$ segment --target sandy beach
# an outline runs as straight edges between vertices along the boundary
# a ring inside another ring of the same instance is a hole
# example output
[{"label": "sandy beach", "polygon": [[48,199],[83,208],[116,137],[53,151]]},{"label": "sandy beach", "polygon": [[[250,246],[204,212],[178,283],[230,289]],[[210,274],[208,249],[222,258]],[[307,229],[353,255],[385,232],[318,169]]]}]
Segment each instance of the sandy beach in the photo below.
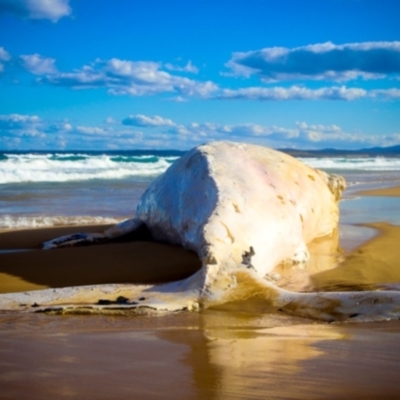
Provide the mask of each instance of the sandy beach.
[{"label": "sandy beach", "polygon": [[[2,399],[30,399],[81,398],[109,399],[119,397],[149,399],[167,398],[206,399],[226,398],[255,399],[392,399],[400,397],[398,378],[400,347],[400,321],[353,324],[327,324],[283,315],[265,314],[243,310],[208,310],[201,313],[183,313],[161,317],[57,316],[4,312],[0,314],[0,389]],[[178,247],[149,242],[146,237],[137,237],[130,240],[91,246],[44,251],[39,248],[43,241],[65,234],[82,231],[101,231],[105,226],[77,226],[0,232],[0,293],[102,283],[153,283],[174,280],[190,275],[201,266],[195,255]],[[324,269],[313,274],[311,279],[315,287],[325,290],[389,286],[400,283],[400,227],[390,224],[390,220],[370,223],[366,220],[364,226],[375,229],[373,237],[349,251],[343,251],[335,268]],[[361,192],[363,196],[400,196],[400,187]],[[327,258],[325,247],[317,244],[313,254]],[[371,214],[376,203],[371,202]]]},{"label": "sandy beach", "polygon": [[366,196],[373,196],[394,197],[400,197],[400,186],[395,186],[397,187],[390,187],[381,189],[367,190],[358,192],[359,195]]},{"label": "sandy beach", "polygon": [[[100,232],[108,226],[74,226],[76,227],[34,229],[0,233],[0,293],[25,291],[49,288],[107,283],[157,283],[182,279],[194,273],[200,267],[200,263],[196,255],[179,247],[146,241],[139,237],[132,241],[127,238],[125,242],[116,242],[89,246],[43,251],[39,248],[43,242],[61,236],[77,232]],[[17,250],[21,250],[1,253],[1,250]]]}]

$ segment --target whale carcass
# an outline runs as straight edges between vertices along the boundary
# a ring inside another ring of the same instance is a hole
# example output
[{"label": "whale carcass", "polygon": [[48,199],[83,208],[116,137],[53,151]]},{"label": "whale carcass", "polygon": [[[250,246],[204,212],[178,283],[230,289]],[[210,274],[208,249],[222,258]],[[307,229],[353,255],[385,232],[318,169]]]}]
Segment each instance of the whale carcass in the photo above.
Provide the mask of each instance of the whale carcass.
[{"label": "whale carcass", "polygon": [[[135,217],[99,234],[83,234],[59,238],[44,244],[45,249],[85,242],[94,242],[119,236],[145,225],[155,240],[180,245],[197,253],[203,267],[192,276],[182,281],[150,286],[128,285],[114,285],[78,288],[53,289],[29,293],[29,300],[37,299],[39,310],[65,312],[88,310],[99,312],[121,310],[164,312],[202,309],[218,304],[249,298],[255,296],[281,311],[303,316],[325,320],[398,318],[400,314],[400,294],[395,291],[296,293],[281,289],[265,278],[277,265],[305,263],[309,256],[307,245],[314,239],[331,233],[338,228],[338,202],[345,187],[344,179],[309,167],[289,155],[261,146],[228,142],[214,142],[195,148],[184,155],[151,184],[140,200]],[[26,294],[0,295],[0,308],[15,308],[17,303],[26,303]],[[110,298],[124,298],[123,302],[99,303],[95,300],[106,295]]]}]

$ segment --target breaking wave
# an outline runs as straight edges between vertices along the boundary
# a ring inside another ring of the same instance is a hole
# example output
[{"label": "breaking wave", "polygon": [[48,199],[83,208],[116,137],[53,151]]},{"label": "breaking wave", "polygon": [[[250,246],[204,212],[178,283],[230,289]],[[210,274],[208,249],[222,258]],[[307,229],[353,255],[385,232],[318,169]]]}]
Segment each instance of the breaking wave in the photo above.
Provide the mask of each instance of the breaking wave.
[{"label": "breaking wave", "polygon": [[175,156],[139,155],[84,154],[82,153],[56,154],[49,153],[47,154],[1,154],[0,161],[0,184],[30,182],[56,182],[79,181],[98,179],[121,179],[134,176],[139,177],[155,176],[164,172],[175,159],[179,158]]}]

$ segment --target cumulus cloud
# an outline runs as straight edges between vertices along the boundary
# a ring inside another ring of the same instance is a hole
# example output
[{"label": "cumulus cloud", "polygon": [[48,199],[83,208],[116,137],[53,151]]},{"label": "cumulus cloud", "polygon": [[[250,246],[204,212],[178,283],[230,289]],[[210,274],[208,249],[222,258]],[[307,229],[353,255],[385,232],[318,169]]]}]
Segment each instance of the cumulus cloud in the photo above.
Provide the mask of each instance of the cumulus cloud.
[{"label": "cumulus cloud", "polygon": [[[400,133],[367,135],[359,132],[347,132],[336,124],[325,125],[321,124],[313,124],[303,121],[297,122],[293,127],[285,127],[273,125],[269,126],[255,123],[227,124],[211,123],[207,122],[199,123],[180,124],[158,116],[132,115],[119,123],[88,126],[82,125],[74,126],[66,120],[52,121],[44,120],[34,115],[9,114],[0,116],[0,146],[6,147],[8,143],[12,143],[14,150],[18,148],[18,141],[25,146],[29,144],[30,148],[59,148],[58,143],[62,140],[70,149],[105,149],[111,146],[123,149],[129,147],[144,148],[142,147],[187,149],[201,143],[212,140],[230,140],[252,142],[279,148],[298,148],[309,149],[333,147],[351,149],[379,146],[388,146],[400,143]],[[138,126],[154,128],[145,134],[141,131],[134,129]],[[129,123],[123,122],[129,119]]]},{"label": "cumulus cloud", "polygon": [[122,123],[124,125],[129,125],[141,127],[146,127],[167,126],[173,126],[175,125],[173,121],[169,119],[165,119],[159,116],[147,117],[149,116],[138,114],[136,115],[131,115],[123,120]]},{"label": "cumulus cloud", "polygon": [[[270,87],[247,87],[236,89],[224,89],[219,87],[211,81],[199,81],[165,71],[161,63],[148,61],[130,61],[113,58],[109,60],[96,60],[92,63],[70,72],[59,72],[55,65],[55,59],[37,54],[21,55],[22,65],[29,72],[38,76],[37,81],[44,84],[69,87],[75,89],[107,88],[109,94],[118,95],[143,96],[165,94],[173,94],[169,99],[178,102],[186,101],[191,97],[206,99],[275,101],[296,100],[337,100],[350,101],[365,98],[396,100],[400,98],[399,89],[395,88],[368,90],[360,87],[328,86],[312,89],[302,85],[293,85],[289,87],[278,86]],[[1,60],[11,57],[4,49],[0,48],[0,72],[2,67]]]},{"label": "cumulus cloud", "polygon": [[9,53],[2,47],[0,47],[0,61],[7,61],[11,59],[11,57]]},{"label": "cumulus cloud", "polygon": [[76,130],[77,132],[81,134],[88,135],[97,136],[101,136],[108,135],[108,132],[104,129],[100,127],[79,126],[78,127],[77,125]]},{"label": "cumulus cloud", "polygon": [[307,144],[311,147],[312,143],[318,144],[319,148],[328,146],[338,148],[354,149],[375,146],[389,146],[398,145],[400,142],[400,134],[398,133],[382,135],[383,134],[374,134],[368,135],[360,133],[353,133],[345,132],[343,129],[336,125],[309,124],[305,122],[297,122],[297,140],[304,148]]},{"label": "cumulus cloud", "polygon": [[46,137],[42,130],[42,123],[41,119],[37,116],[14,114],[9,114],[7,115],[0,115],[0,128],[1,136],[7,138],[19,138],[24,137],[41,138]]},{"label": "cumulus cloud", "polygon": [[196,66],[193,65],[191,61],[187,61],[189,62],[183,67],[175,65],[174,65],[170,63],[165,64],[165,68],[171,71],[184,72],[192,73],[196,74],[200,71],[199,70]]},{"label": "cumulus cloud", "polygon": [[283,140],[295,137],[298,135],[298,131],[275,126],[265,126],[253,123],[235,124],[200,123],[193,122],[187,125],[177,125],[168,130],[169,133],[178,135],[182,138],[189,138],[198,142],[213,140],[247,140],[265,138],[273,138],[276,136]]},{"label": "cumulus cloud", "polygon": [[56,23],[60,18],[71,14],[71,9],[69,5],[69,0],[0,0],[0,12],[10,12],[19,16],[34,19],[48,19]]},{"label": "cumulus cloud", "polygon": [[252,142],[270,146],[277,148],[296,148],[309,149],[333,147],[335,148],[354,149],[375,146],[390,146],[400,143],[400,135],[395,133],[386,135],[377,134],[373,135],[368,135],[361,133],[347,132],[337,125],[310,124],[305,122],[297,122],[294,127],[289,128],[274,125],[268,126],[253,123],[237,124],[193,123],[186,125],[177,125],[169,129],[168,132],[178,136],[177,140],[189,142],[197,144],[212,140],[230,140]]},{"label": "cumulus cloud", "polygon": [[21,129],[36,125],[41,122],[40,118],[38,116],[34,116],[15,114],[11,114],[7,115],[0,115],[0,129]]},{"label": "cumulus cloud", "polygon": [[0,47],[0,73],[4,71],[4,62],[6,62],[10,60],[11,59],[11,55],[2,47]]},{"label": "cumulus cloud", "polygon": [[[214,98],[223,99],[256,100],[264,101],[287,100],[353,100],[365,97],[369,94],[366,90],[359,88],[347,88],[344,86],[325,87],[317,89],[310,89],[305,87],[295,86],[288,87],[290,88],[278,87],[267,88],[261,87],[252,87],[233,90],[229,89],[224,89]],[[383,90],[381,95],[384,95]]]},{"label": "cumulus cloud", "polygon": [[395,88],[391,88],[389,89],[376,89],[371,91],[370,93],[370,97],[376,98],[380,98],[389,100],[394,99],[392,100],[400,99],[400,89]]},{"label": "cumulus cloud", "polygon": [[38,54],[34,54],[32,55],[21,55],[20,58],[22,59],[23,67],[31,73],[36,75],[40,75],[53,74],[57,72],[55,65],[55,59],[49,58],[44,57]]},{"label": "cumulus cloud", "polygon": [[160,63],[147,61],[130,61],[114,58],[106,61],[97,60],[93,63],[82,67],[71,72],[57,72],[48,74],[40,81],[53,85],[62,86],[66,86],[74,88],[90,88],[103,87],[108,88],[109,93],[116,95],[130,95],[134,96],[153,95],[163,93],[173,93],[184,96],[192,96],[207,97],[213,92],[217,90],[217,86],[210,81],[202,82],[176,75],[171,74],[161,69],[162,65]]},{"label": "cumulus cloud", "polygon": [[266,82],[277,81],[314,79],[312,80],[347,81],[361,77],[365,79],[382,78],[389,76],[398,76],[400,72],[400,40],[391,42],[375,42],[353,43],[338,45],[329,42],[298,47],[292,49],[281,47],[266,48],[254,51],[234,53],[232,58],[226,65],[237,75],[247,76],[256,75]]},{"label": "cumulus cloud", "polygon": [[353,134],[345,133],[340,127],[336,125],[308,124],[305,122],[296,122],[297,130],[297,137],[301,138],[306,141],[315,142],[333,141],[338,142],[338,141],[355,142],[364,142],[363,138],[358,134]]},{"label": "cumulus cloud", "polygon": [[282,87],[251,87],[236,89],[223,89],[217,94],[213,96],[214,99],[235,100],[277,101],[296,100],[334,100],[351,101],[366,98],[370,98],[378,100],[396,100],[400,99],[400,89],[395,88],[383,89],[376,89],[368,90],[361,88],[349,88],[344,85],[340,86],[324,87],[316,89],[311,89],[301,86],[294,85],[288,88]]}]

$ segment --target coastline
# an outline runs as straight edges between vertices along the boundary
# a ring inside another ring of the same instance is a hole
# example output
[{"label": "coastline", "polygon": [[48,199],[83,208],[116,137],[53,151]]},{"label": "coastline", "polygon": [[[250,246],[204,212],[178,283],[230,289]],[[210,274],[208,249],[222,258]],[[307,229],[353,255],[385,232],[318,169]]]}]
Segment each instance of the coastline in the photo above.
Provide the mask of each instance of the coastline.
[{"label": "coastline", "polygon": [[394,186],[390,187],[378,189],[365,190],[354,193],[357,195],[364,196],[377,196],[382,197],[380,196],[387,197],[400,197],[400,186]]},{"label": "coastline", "polygon": [[[188,277],[200,268],[200,262],[195,254],[176,246],[152,242],[145,237],[135,237],[97,245],[41,251],[41,244],[47,240],[78,232],[100,232],[111,225],[84,225],[59,227],[13,230],[0,232],[0,293],[18,292],[51,288],[109,283],[128,283],[147,284],[167,282]],[[364,221],[359,227],[374,229],[374,235],[344,254],[344,260],[337,264],[335,259],[324,254],[315,261],[329,265],[320,271],[316,270],[311,279],[317,289],[336,289],[347,284],[362,287],[364,285],[390,283],[400,281],[400,273],[395,272],[400,259],[399,247],[395,244],[400,242],[400,227],[389,223]],[[366,199],[370,196],[400,196],[400,186],[364,191],[356,193]],[[337,242],[321,244],[328,250],[323,250],[313,243],[309,249],[315,257],[320,257],[322,252],[332,251]],[[383,265],[375,269],[370,260],[376,260],[375,264]],[[393,268],[385,268],[385,265],[397,266]]]},{"label": "coastline", "polygon": [[[400,321],[354,324],[329,324],[278,314],[252,312],[248,310],[227,311],[209,310],[199,313],[184,313],[155,317],[138,316],[124,317],[102,315],[94,316],[52,316],[30,313],[0,313],[0,391],[4,397],[21,399],[74,397],[79,398],[185,398],[189,399],[218,398],[258,399],[273,398],[316,398],[333,399],[364,398],[395,398],[399,397],[398,377],[400,346]],[[21,291],[63,286],[127,281],[140,283],[173,280],[180,274],[192,274],[200,265],[196,256],[177,247],[149,242],[143,236],[130,241],[44,251],[39,248],[42,242],[65,234],[102,231],[106,226],[75,226],[4,231],[0,233],[0,292]],[[336,268],[316,272],[311,278],[315,286],[328,290],[350,286],[362,288],[371,284],[387,286],[400,281],[400,226],[384,222],[367,222],[365,218],[361,226],[374,230],[374,235],[342,255],[343,259]],[[330,256],[334,242],[320,240],[313,251],[334,266]],[[365,195],[372,214],[377,202]],[[356,204],[349,202],[350,212]],[[1,252],[29,248],[25,251]]]}]

